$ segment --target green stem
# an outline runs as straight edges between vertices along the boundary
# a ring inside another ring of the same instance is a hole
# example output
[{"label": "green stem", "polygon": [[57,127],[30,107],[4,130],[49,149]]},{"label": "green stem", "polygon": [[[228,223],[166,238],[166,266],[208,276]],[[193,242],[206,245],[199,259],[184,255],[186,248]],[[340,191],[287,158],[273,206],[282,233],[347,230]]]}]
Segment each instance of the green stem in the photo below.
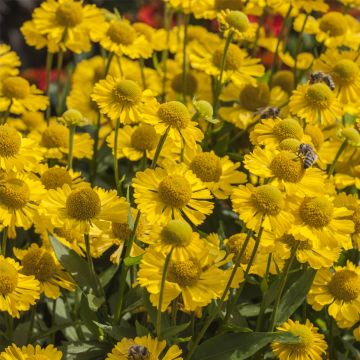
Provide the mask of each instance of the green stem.
[{"label": "green stem", "polygon": [[119,290],[119,295],[114,314],[114,324],[116,324],[120,321],[124,299],[124,295],[126,284],[126,279],[128,267],[125,265],[124,260],[125,258],[129,257],[132,247],[134,241],[136,236],[136,232],[139,224],[141,213],[138,211],[131,234],[128,241],[129,242],[125,242],[120,257],[120,265],[121,269],[120,273]]},{"label": "green stem", "polygon": [[14,330],[13,332],[14,326],[14,318],[9,314],[7,314],[7,334],[10,341],[13,342],[14,338]]},{"label": "green stem", "polygon": [[88,233],[85,233],[84,236],[85,243],[86,249],[86,254],[88,266],[91,278],[92,278],[94,286],[95,284],[96,286],[96,288],[94,290],[97,295],[99,293],[97,276],[95,270],[91,254],[90,245],[90,238]]},{"label": "green stem", "polygon": [[345,149],[347,145],[347,141],[344,141],[341,145],[337,152],[333,161],[331,165],[330,166],[328,176],[330,178],[332,176],[337,162],[342,153]]},{"label": "green stem", "polygon": [[27,342],[29,345],[30,341],[30,340],[32,336],[34,325],[35,315],[36,305],[35,305],[31,307],[30,314],[29,329],[28,327]]},{"label": "green stem", "polygon": [[163,135],[160,136],[159,142],[156,149],[154,157],[152,162],[151,167],[153,169],[155,168],[159,157],[162,149],[167,137],[171,127],[171,125],[169,125]]},{"label": "green stem", "polygon": [[258,46],[257,46],[260,35],[260,31],[263,25],[264,20],[266,16],[266,8],[267,10],[266,6],[263,10],[263,12],[260,18],[259,17],[259,22],[256,30],[255,37],[252,50],[252,56],[255,56],[255,54],[257,50]]},{"label": "green stem", "polygon": [[53,53],[47,51],[46,62],[46,93],[49,100],[49,105],[46,110],[45,117],[48,124],[51,113],[51,109],[50,92],[51,75],[51,71],[53,60]]},{"label": "green stem", "polygon": [[108,57],[105,68],[104,73],[104,75],[105,79],[108,74],[110,69],[111,63],[113,59],[114,55],[115,54],[111,52]]},{"label": "green stem", "polygon": [[176,322],[178,306],[178,298],[177,298],[173,300],[171,307],[171,326],[176,326]]},{"label": "green stem", "polygon": [[143,88],[145,90],[147,88],[145,74],[145,70],[144,72],[145,68],[144,59],[142,58],[139,59],[140,67],[141,76]]},{"label": "green stem", "polygon": [[113,160],[114,172],[115,186],[118,191],[119,179],[118,159],[118,157],[117,159],[118,147],[118,136],[120,121],[119,117],[116,121],[116,123],[114,133],[114,149]]},{"label": "green stem", "polygon": [[74,139],[76,125],[71,125],[69,128],[69,144],[68,161],[68,170],[72,170],[73,159],[73,155]]},{"label": "green stem", "polygon": [[1,256],[2,254],[5,258],[6,256],[7,243],[8,233],[8,227],[5,227],[3,230],[2,240],[1,247]]},{"label": "green stem", "polygon": [[60,115],[61,101],[61,91],[60,87],[61,79],[61,69],[62,71],[64,53],[60,47],[60,49],[58,54],[57,63],[57,83],[56,81],[57,87],[57,104],[56,111],[57,115]]},{"label": "green stem", "polygon": [[141,171],[144,171],[146,169],[147,165],[147,154],[145,149],[143,152],[143,155],[141,159],[140,167]]},{"label": "green stem", "polygon": [[[243,251],[240,251],[236,257],[234,265],[226,286],[224,291],[219,301],[217,306],[207,319],[194,340],[191,345],[188,353],[185,360],[190,360],[192,357],[198,345],[209,327],[221,310],[229,291],[231,287],[232,282],[240,265],[241,258],[243,254]],[[248,242],[251,236],[252,231],[248,231],[247,237],[246,238],[244,244]],[[244,252],[245,250],[244,246],[243,244]]]},{"label": "green stem", "polygon": [[96,179],[97,169],[97,160],[99,141],[99,135],[101,120],[101,114],[99,110],[97,114],[97,119],[95,129],[94,136],[93,155],[91,165],[91,175],[90,177],[91,185],[94,185]]},{"label": "green stem", "polygon": [[[55,298],[53,301],[52,316],[52,320],[51,318],[52,323],[52,327],[56,326],[56,321],[55,317],[56,313],[56,308],[57,302]],[[54,344],[55,342],[55,338],[56,332],[53,332],[52,337],[52,341],[50,341]]]},{"label": "green stem", "polygon": [[269,332],[270,332],[274,331],[275,325],[276,327],[277,318],[277,314],[283,292],[286,284],[290,269],[291,269],[294,259],[295,259],[297,250],[300,244],[299,240],[294,247],[292,249],[291,255],[282,274],[282,276],[278,292],[276,298],[270,322]]},{"label": "green stem", "polygon": [[165,261],[162,274],[159,297],[157,313],[156,330],[157,338],[161,340],[161,317],[163,297],[164,293],[164,289],[168,271],[169,266],[172,254],[174,247],[172,247],[170,251],[167,255]]},{"label": "green stem", "polygon": [[188,32],[188,27],[190,18],[190,14],[185,14],[184,17],[184,30],[183,45],[183,49],[182,70],[182,88],[183,102],[186,103],[187,83],[186,73],[187,69],[187,55],[186,48],[187,50]]},{"label": "green stem", "polygon": [[329,315],[329,337],[328,341],[329,345],[329,359],[333,359],[334,347],[334,321],[332,317],[332,316]]},{"label": "green stem", "polygon": [[162,56],[161,61],[163,70],[162,87],[162,100],[166,102],[166,91],[167,69],[167,62],[169,54],[170,29],[170,24],[172,15],[172,11],[170,11],[168,6],[166,3],[165,5],[164,24],[166,32],[166,47],[164,51],[162,52]]}]

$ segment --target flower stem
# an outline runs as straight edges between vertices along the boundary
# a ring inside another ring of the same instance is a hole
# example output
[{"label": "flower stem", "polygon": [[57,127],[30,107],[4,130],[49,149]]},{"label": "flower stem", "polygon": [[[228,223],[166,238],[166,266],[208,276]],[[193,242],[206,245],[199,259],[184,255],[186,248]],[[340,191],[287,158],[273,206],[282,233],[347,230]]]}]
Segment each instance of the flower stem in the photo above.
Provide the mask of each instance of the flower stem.
[{"label": "flower stem", "polygon": [[110,68],[112,60],[114,56],[114,53],[111,52],[108,57],[107,59],[106,66],[104,72],[104,76],[106,79],[107,74],[108,75]]},{"label": "flower stem", "polygon": [[68,161],[68,170],[72,170],[73,159],[73,155],[74,139],[76,125],[71,125],[69,128],[69,144]]},{"label": "flower stem", "polygon": [[118,160],[117,156],[118,150],[118,136],[120,121],[119,117],[116,121],[116,123],[114,133],[114,149],[113,160],[114,172],[115,186],[119,194],[118,188],[119,182],[119,177]]},{"label": "flower stem", "polygon": [[97,167],[97,158],[99,142],[99,135],[101,120],[101,114],[99,110],[98,110],[96,123],[94,135],[93,155],[91,162],[91,172],[90,179],[91,185],[94,185],[96,179]]},{"label": "flower stem", "polygon": [[[84,237],[86,249],[86,254],[88,266],[91,278],[92,278],[93,282],[94,285],[98,283],[97,278],[91,254],[90,245],[90,240],[89,233],[84,233]],[[99,290],[96,285],[96,287],[94,290],[97,295],[99,291]]]},{"label": "flower stem", "polygon": [[164,51],[163,49],[162,55],[161,62],[163,70],[162,87],[162,101],[166,101],[166,91],[167,69],[167,62],[169,54],[170,29],[170,24],[172,15],[172,11],[169,8],[167,4],[165,4],[164,22],[164,26],[166,31],[166,47]]},{"label": "flower stem", "polygon": [[183,102],[186,103],[187,83],[187,53],[186,51],[188,35],[188,27],[190,18],[190,14],[185,14],[184,17],[184,27],[183,48],[183,54],[182,65],[182,84]]},{"label": "flower stem", "polygon": [[147,153],[145,149],[143,152],[143,155],[141,159],[140,167],[141,171],[144,171],[146,169],[147,165]]},{"label": "flower stem", "polygon": [[8,233],[8,227],[5,227],[3,230],[2,238],[1,249],[1,256],[2,254],[5,258],[6,256],[7,243]]},{"label": "flower stem", "polygon": [[345,149],[347,145],[347,141],[344,141],[341,145],[337,152],[333,161],[329,168],[328,177],[330,178],[333,174],[336,164],[339,158]]},{"label": "flower stem", "polygon": [[163,146],[165,142],[171,127],[172,126],[168,126],[166,130],[163,135],[160,136],[159,142],[156,149],[154,157],[152,162],[151,167],[153,169],[155,168],[159,157]]},{"label": "flower stem", "polygon": [[174,247],[172,247],[170,251],[167,255],[165,261],[162,274],[159,297],[157,313],[156,330],[157,338],[161,340],[161,318],[162,306],[164,291],[165,283],[167,276],[169,266],[172,254]]},{"label": "flower stem", "polygon": [[27,342],[29,345],[32,335],[34,326],[35,314],[36,309],[36,305],[33,305],[30,310],[30,318],[28,331],[27,336]]},{"label": "flower stem", "polygon": [[270,322],[269,332],[273,332],[276,325],[277,319],[277,314],[281,299],[287,280],[289,273],[296,255],[297,250],[300,244],[299,240],[293,248],[292,247],[291,255],[281,276],[281,280],[278,292],[276,298]]},{"label": "flower stem", "polygon": [[46,62],[46,93],[49,100],[49,105],[46,110],[45,117],[48,124],[51,112],[50,90],[51,75],[51,71],[53,60],[53,53],[47,51]]},{"label": "flower stem", "polygon": [[62,71],[64,53],[62,49],[60,47],[60,50],[58,54],[57,63],[57,80],[56,85],[57,83],[57,99],[56,114],[58,115],[60,114],[61,102],[61,91],[60,87],[61,81],[61,69]]},{"label": "flower stem", "polygon": [[142,58],[139,59],[140,67],[141,76],[143,88],[145,90],[147,88],[145,74],[145,70],[144,72],[145,68],[144,59]]}]

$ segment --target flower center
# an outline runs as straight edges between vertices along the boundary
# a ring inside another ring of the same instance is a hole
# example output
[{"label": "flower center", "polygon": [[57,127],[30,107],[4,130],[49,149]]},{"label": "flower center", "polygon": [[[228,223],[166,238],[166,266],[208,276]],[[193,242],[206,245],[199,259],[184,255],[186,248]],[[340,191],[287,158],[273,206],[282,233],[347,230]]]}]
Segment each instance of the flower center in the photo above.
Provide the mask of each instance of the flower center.
[{"label": "flower center", "polygon": [[320,19],[320,29],[325,32],[329,34],[329,36],[333,37],[343,35],[347,30],[347,25],[345,17],[340,13],[338,12],[330,12],[326,14]]},{"label": "flower center", "polygon": [[[299,241],[294,238],[293,235],[289,234],[284,234],[279,240],[290,248],[293,248]],[[305,241],[300,241],[300,243],[298,249],[301,250],[311,250],[312,248],[311,243],[307,240],[303,240]]]},{"label": "flower center", "polygon": [[241,32],[245,32],[248,29],[249,25],[249,21],[247,15],[240,11],[230,11],[226,16],[226,21],[229,25],[229,27],[231,27]]},{"label": "flower center", "polygon": [[[186,77],[186,95],[192,96],[193,95],[197,92],[198,87],[198,83],[196,77],[192,74],[187,72]],[[183,91],[183,81],[182,74],[176,74],[172,80],[171,85],[172,89],[177,93],[182,93]]]},{"label": "flower center", "polygon": [[323,133],[320,128],[312,125],[307,125],[305,129],[305,134],[310,136],[312,141],[312,142],[317,150],[320,149],[324,141],[324,137]]},{"label": "flower center", "polygon": [[164,244],[176,246],[185,246],[189,245],[192,239],[192,229],[190,225],[183,220],[177,219],[176,220],[172,220],[161,230],[160,235],[161,240]]},{"label": "flower center", "polygon": [[72,183],[72,179],[69,173],[66,169],[58,167],[54,167],[45,171],[41,176],[41,181],[44,186],[47,190],[60,188],[65,184],[71,185]]},{"label": "flower center", "polygon": [[131,360],[150,360],[150,355],[151,357],[149,350],[145,347],[141,345],[132,345],[128,350],[128,354],[126,358],[126,359]]},{"label": "flower center", "polygon": [[154,29],[150,26],[144,23],[140,22],[137,22],[132,24],[133,28],[139,33],[145,36],[146,40],[150,42],[151,42]]},{"label": "flower center", "polygon": [[113,94],[115,101],[124,106],[131,106],[137,103],[141,100],[142,92],[140,88],[137,84],[137,83],[131,80],[122,80],[118,81],[113,90]]},{"label": "flower center", "polygon": [[195,285],[200,278],[202,271],[201,266],[197,259],[190,259],[186,261],[175,262],[171,262],[169,266],[167,278],[168,281],[177,283],[182,287]]},{"label": "flower center", "polygon": [[243,107],[248,110],[253,112],[268,105],[270,100],[270,93],[269,89],[267,85],[263,83],[259,83],[255,86],[249,84],[245,86],[241,92],[240,96],[240,100]]},{"label": "flower center", "polygon": [[0,260],[0,294],[2,295],[6,295],[12,293],[15,289],[17,285],[18,281],[18,273],[15,267],[7,262],[6,260]]},{"label": "flower center", "polygon": [[303,130],[299,123],[296,120],[292,119],[287,119],[280,121],[274,125],[273,131],[276,137],[281,141],[288,138],[292,138],[296,139],[301,140],[303,136]]},{"label": "flower center", "polygon": [[30,190],[27,184],[23,181],[19,179],[10,179],[0,184],[0,201],[7,207],[11,209],[20,209],[25,206],[28,202],[30,198]]},{"label": "flower center", "polygon": [[[236,257],[241,250],[246,239],[247,235],[243,233],[239,233],[231,236],[228,240],[226,244],[229,253],[234,254]],[[250,260],[253,249],[253,244],[250,243],[245,249],[241,257],[240,262],[242,264],[247,264]]]},{"label": "flower center", "polygon": [[180,102],[176,101],[172,101],[161,104],[158,110],[158,115],[161,120],[168,125],[172,126],[179,130],[184,129],[189,125],[191,118],[188,110],[184,104]]},{"label": "flower center", "polygon": [[81,2],[65,2],[61,4],[57,7],[56,14],[56,19],[59,25],[72,28],[81,23],[83,18],[83,13],[82,9]]},{"label": "flower center", "polygon": [[288,151],[282,151],[275,156],[271,162],[270,167],[275,176],[284,181],[293,183],[297,183],[304,177],[305,171],[301,158],[295,154]]},{"label": "flower center", "polygon": [[350,145],[355,146],[360,146],[360,133],[354,128],[345,128],[343,129],[342,129],[340,134],[341,138],[342,138],[347,141]]},{"label": "flower center", "polygon": [[192,191],[191,186],[187,180],[183,176],[179,175],[171,175],[165,178],[159,185],[158,192],[161,200],[167,205],[173,207],[180,208],[186,205],[190,200],[192,196]]},{"label": "flower center", "polygon": [[56,123],[52,123],[46,128],[42,134],[41,142],[41,146],[48,148],[67,148],[68,146],[69,134],[68,129],[64,126]]},{"label": "flower center", "polygon": [[34,275],[36,279],[42,282],[50,280],[56,272],[56,265],[54,260],[52,256],[49,252],[44,249],[38,248],[33,248],[28,251],[22,260],[23,272],[27,275]]},{"label": "flower center", "polygon": [[273,87],[278,86],[282,88],[285,92],[290,93],[291,93],[294,88],[294,77],[293,72],[292,72],[288,70],[281,70],[274,74],[274,75],[271,82],[271,86]]},{"label": "flower center", "polygon": [[3,157],[12,157],[16,155],[17,155],[21,147],[21,137],[19,133],[13,128],[7,125],[1,125],[0,128],[0,156]]},{"label": "flower center", "polygon": [[346,84],[351,83],[355,80],[359,73],[359,66],[353,61],[348,59],[344,59],[337,62],[333,69],[332,75],[335,81],[340,83],[341,84]]},{"label": "flower center", "polygon": [[328,284],[328,288],[331,294],[337,299],[347,302],[354,300],[359,296],[360,292],[360,280],[358,274],[354,271],[346,269],[336,272]]},{"label": "flower center", "polygon": [[131,146],[140,151],[152,150],[157,146],[159,138],[153,126],[146,124],[142,124],[132,133],[131,138]]},{"label": "flower center", "polygon": [[[242,60],[244,56],[242,50],[234,44],[230,44],[227,51],[226,56],[224,68],[226,70],[232,71],[236,71],[242,64]],[[221,47],[215,50],[213,54],[212,61],[214,65],[220,69],[222,61],[224,47],[222,45]]]},{"label": "flower center", "polygon": [[35,129],[37,127],[43,122],[43,117],[42,113],[38,112],[25,112],[22,116],[22,120],[25,124],[29,130]]},{"label": "flower center", "polygon": [[21,77],[9,77],[4,80],[3,81],[3,86],[2,90],[5,97],[10,98],[23,99],[27,97],[29,95],[30,91],[30,86],[29,82],[25,79]]},{"label": "flower center", "polygon": [[112,232],[115,237],[119,239],[124,240],[129,239],[132,231],[131,230],[128,224],[129,223],[118,223],[112,222]]},{"label": "flower center", "polygon": [[242,0],[215,0],[214,8],[218,11],[223,10],[229,9],[230,10],[241,10],[243,7]]},{"label": "flower center", "polygon": [[292,138],[288,138],[283,140],[279,143],[279,148],[282,150],[290,151],[291,152],[296,153],[298,150],[301,143],[299,140]]},{"label": "flower center", "polygon": [[254,192],[252,193],[252,197],[256,204],[258,209],[265,214],[272,215],[276,215],[283,209],[284,203],[283,197],[281,191],[277,188],[271,185],[263,185],[254,189]]},{"label": "flower center", "polygon": [[111,23],[108,30],[107,29],[107,34],[111,40],[113,42],[117,44],[124,45],[130,45],[135,41],[136,37],[136,32],[133,27],[129,24],[123,21],[117,21]]},{"label": "flower center", "polygon": [[213,153],[209,152],[204,152],[196,155],[190,164],[190,168],[195,174],[200,179],[205,182],[218,182],[222,174],[222,170],[220,158]]},{"label": "flower center", "polygon": [[317,83],[310,85],[305,94],[305,98],[310,106],[312,106],[318,109],[325,109],[329,107],[330,103],[334,96],[331,90],[326,84],[322,83]]},{"label": "flower center", "polygon": [[313,346],[314,340],[313,342],[314,336],[314,335],[310,329],[305,325],[301,324],[295,324],[289,331],[293,334],[299,337],[300,342],[296,344],[290,344],[290,346],[296,349],[298,349],[309,348]]},{"label": "flower center", "polygon": [[73,218],[79,220],[90,220],[95,217],[100,213],[101,207],[101,202],[99,197],[97,193],[92,189],[87,187],[74,190],[70,193],[66,201],[66,207],[68,215]]},{"label": "flower center", "polygon": [[308,225],[313,227],[320,228],[325,226],[329,224],[332,219],[333,211],[333,204],[327,198],[321,197],[316,197],[314,198],[305,198],[300,206],[300,216],[303,221]]}]

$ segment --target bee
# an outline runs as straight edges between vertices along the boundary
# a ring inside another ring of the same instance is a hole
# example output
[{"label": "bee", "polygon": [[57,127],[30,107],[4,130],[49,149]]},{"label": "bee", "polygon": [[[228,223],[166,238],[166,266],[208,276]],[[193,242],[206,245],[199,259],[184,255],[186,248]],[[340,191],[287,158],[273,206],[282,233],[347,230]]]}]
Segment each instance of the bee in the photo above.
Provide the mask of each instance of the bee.
[{"label": "bee", "polygon": [[130,360],[149,360],[150,358],[150,353],[146,347],[139,345],[132,345],[128,350],[127,359]]},{"label": "bee", "polygon": [[260,120],[268,118],[273,118],[273,119],[278,116],[279,116],[280,111],[277,107],[273,106],[267,106],[269,107],[259,108],[258,108],[256,112],[253,114],[258,115],[260,115]]},{"label": "bee", "polygon": [[298,153],[303,159],[303,165],[304,169],[308,169],[309,168],[317,161],[318,157],[312,146],[308,144],[300,144],[299,146]]},{"label": "bee", "polygon": [[310,84],[319,83],[319,82],[323,82],[333,91],[335,88],[335,84],[331,76],[331,75],[325,73],[321,71],[317,71],[310,74]]}]

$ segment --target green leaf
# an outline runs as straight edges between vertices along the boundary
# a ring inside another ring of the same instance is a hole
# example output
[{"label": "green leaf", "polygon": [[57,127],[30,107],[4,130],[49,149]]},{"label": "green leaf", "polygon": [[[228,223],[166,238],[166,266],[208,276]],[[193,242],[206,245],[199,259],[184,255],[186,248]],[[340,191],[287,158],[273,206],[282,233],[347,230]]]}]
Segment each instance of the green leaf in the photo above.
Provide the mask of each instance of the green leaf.
[{"label": "green leaf", "polygon": [[98,275],[100,283],[103,288],[110,282],[115,275],[118,269],[118,266],[115,265],[111,265],[111,266],[102,272]]},{"label": "green leaf", "polygon": [[94,321],[95,324],[100,328],[104,330],[104,332],[117,341],[118,341],[125,337],[132,338],[134,338],[136,335],[135,329],[131,327],[120,326],[116,325],[106,324],[102,324],[98,322]]},{"label": "green leaf", "polygon": [[104,304],[105,300],[103,297],[98,297],[93,294],[94,293],[90,293],[86,295],[87,297],[88,303],[90,310],[95,312],[99,309],[102,304]]},{"label": "green leaf", "polygon": [[95,311],[91,310],[91,309],[88,302],[88,296],[87,298],[85,294],[82,294],[80,305],[80,316],[84,324],[89,330],[92,333],[98,338],[101,334],[98,327],[94,323],[99,321],[99,320]]},{"label": "green leaf", "polygon": [[144,336],[150,333],[149,329],[141,324],[136,320],[135,324],[136,330],[137,337],[138,336]]},{"label": "green leaf", "polygon": [[[148,294],[145,289],[143,289],[143,293],[144,303],[146,310],[150,318],[153,325],[156,326],[157,313],[157,309],[152,305]],[[166,328],[170,326],[170,324],[169,315],[165,312],[163,312],[161,318],[161,326],[162,328]]]},{"label": "green leaf", "polygon": [[72,250],[65,246],[54,236],[50,234],[49,237],[57,258],[64,267],[71,275],[81,290],[89,291],[89,288],[96,289],[96,285],[92,279],[93,279],[89,271],[88,265],[85,260]]},{"label": "green leaf", "polygon": [[87,360],[104,359],[107,353],[111,352],[112,345],[105,343],[93,342],[87,341],[89,342],[80,341],[82,342],[74,342],[65,344],[59,348],[63,353],[63,358],[69,360],[75,359],[78,360]]},{"label": "green leaf", "polygon": [[273,341],[291,343],[298,343],[298,338],[292,334],[284,332],[271,333],[259,332],[245,333],[233,334],[229,334],[229,333],[216,336],[202,343],[195,352],[193,358],[197,360],[242,360],[247,359],[266,346]]},{"label": "green leaf", "polygon": [[276,324],[282,323],[288,320],[288,319],[301,305],[305,300],[313,281],[316,274],[316,270],[309,268],[299,276],[292,284],[287,290],[281,300],[278,311],[278,315],[276,320]]},{"label": "green leaf", "polygon": [[188,322],[183,324],[167,327],[169,328],[164,328],[161,332],[162,337],[168,339],[175,336],[176,335],[187,329],[190,325],[191,322]]},{"label": "green leaf", "polygon": [[138,255],[140,256],[132,257],[128,257],[124,259],[124,262],[125,266],[129,267],[132,266],[140,264],[141,260],[143,256],[144,255]]}]

